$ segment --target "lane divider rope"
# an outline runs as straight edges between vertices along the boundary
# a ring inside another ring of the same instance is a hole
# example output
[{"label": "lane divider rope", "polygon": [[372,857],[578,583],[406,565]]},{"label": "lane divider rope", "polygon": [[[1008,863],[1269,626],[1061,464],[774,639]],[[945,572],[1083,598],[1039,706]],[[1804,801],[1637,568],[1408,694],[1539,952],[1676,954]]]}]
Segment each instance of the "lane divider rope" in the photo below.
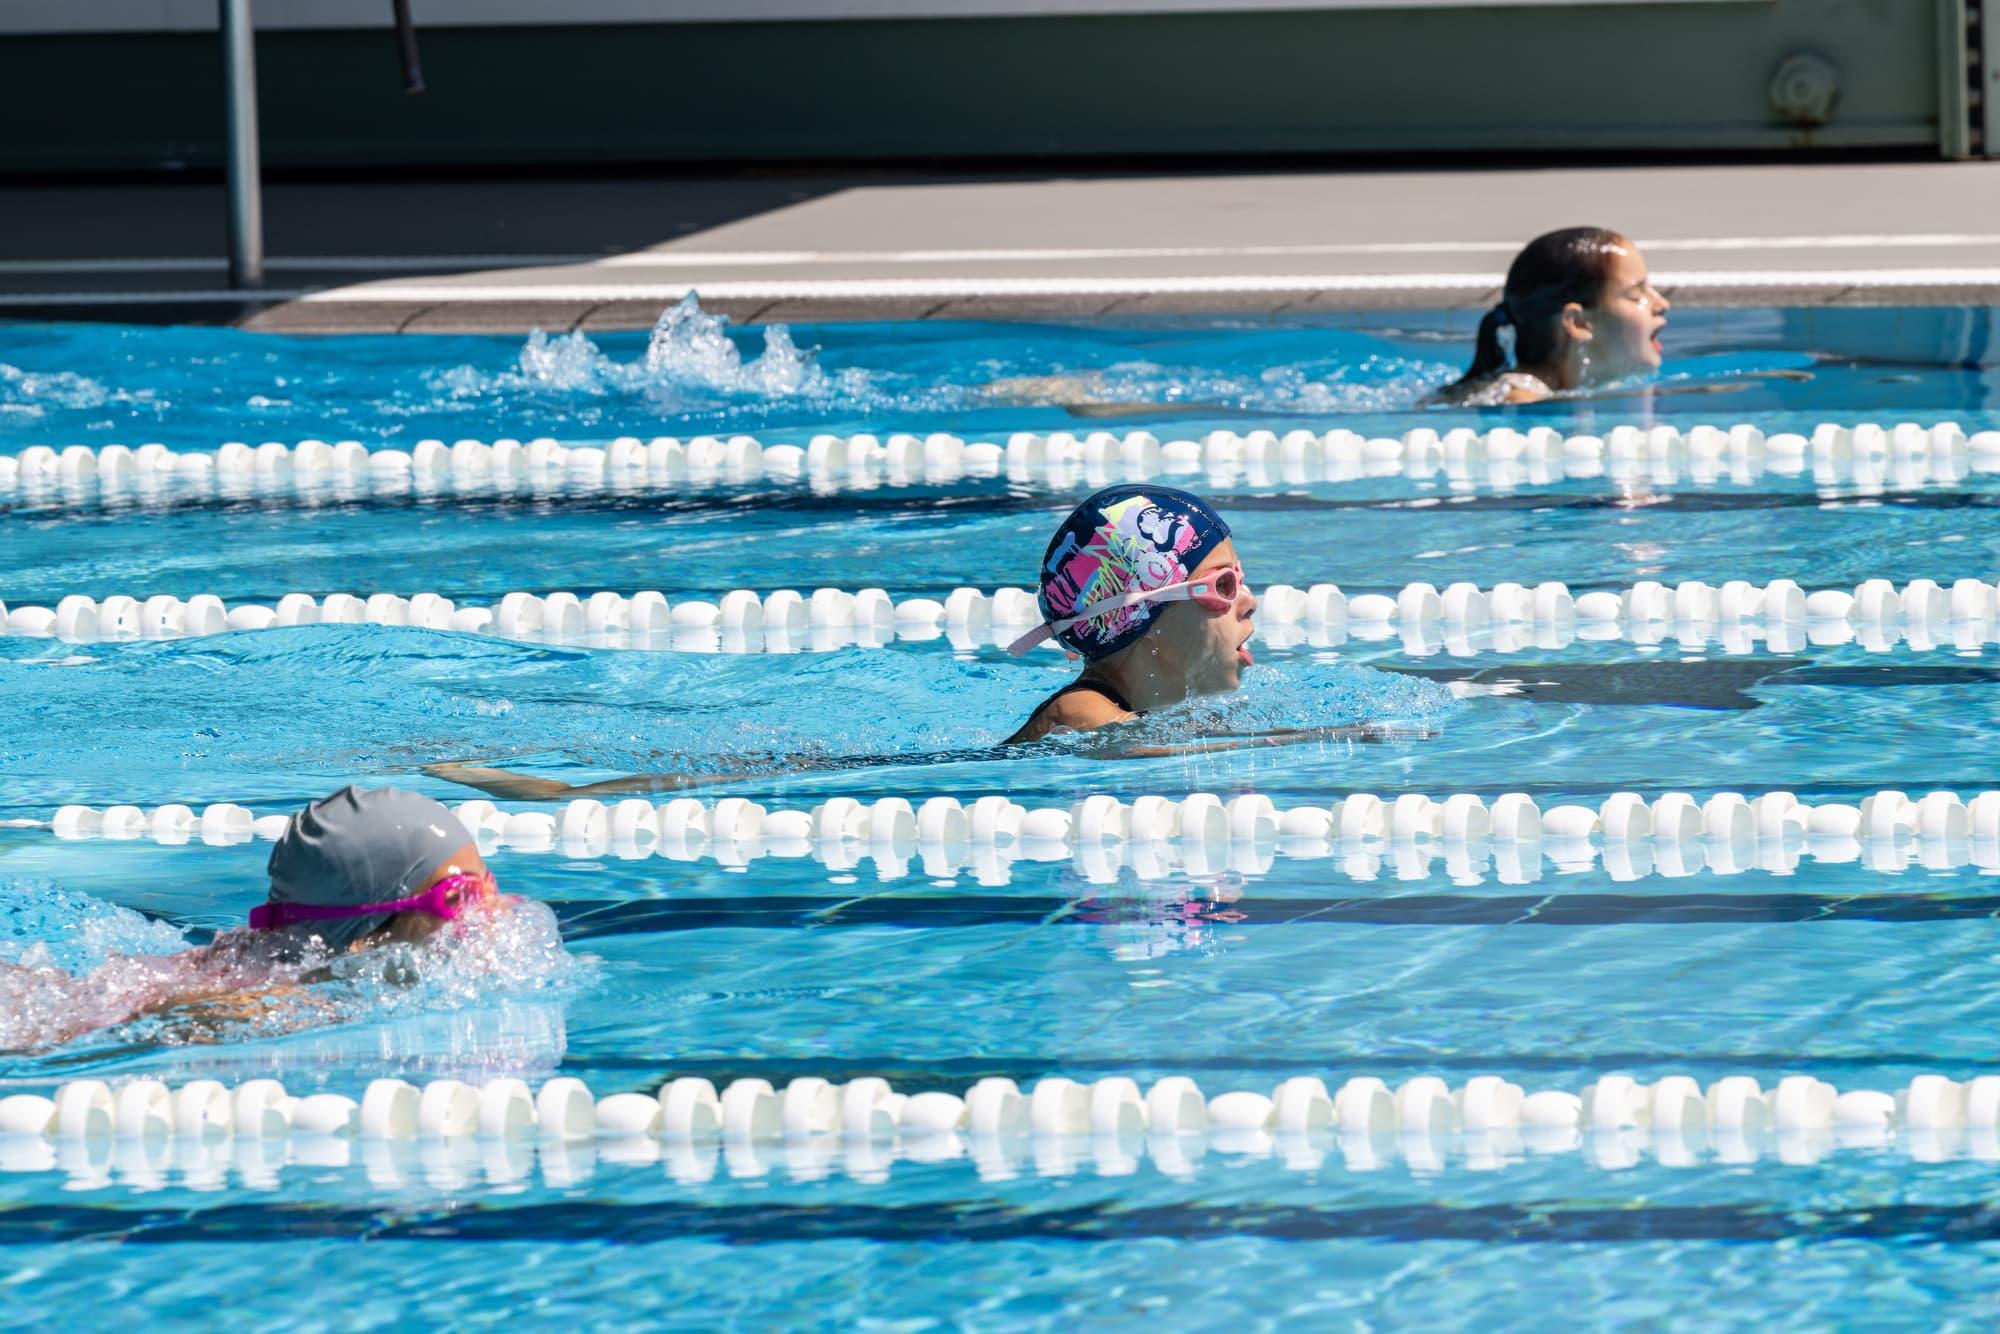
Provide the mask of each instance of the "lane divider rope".
[{"label": "lane divider rope", "polygon": [[[1596,805],[1562,804],[1543,811],[1527,794],[1430,796],[1354,794],[1327,804],[1280,809],[1263,794],[1141,795],[1129,803],[1101,793],[1061,807],[1025,808],[1003,795],[928,800],[831,798],[808,809],[770,809],[747,798],[572,800],[556,810],[505,811],[481,798],[452,807],[470,837],[488,850],[692,861],[705,857],[735,867],[766,857],[814,858],[830,869],[844,871],[870,859],[885,880],[912,873],[943,879],[968,870],[983,883],[1006,883],[1013,861],[1069,861],[1086,881],[1111,884],[1127,866],[1146,879],[1173,873],[1268,872],[1275,859],[1336,859],[1353,879],[1374,879],[1387,859],[1401,879],[1426,874],[1438,856],[1456,878],[1491,874],[1503,884],[1538,880],[1544,857],[1566,871],[1600,861],[1613,879],[1795,869],[1803,855],[1894,872],[1914,862],[1928,869],[2000,869],[2000,790],[1980,791],[1967,800],[1945,789],[1913,797],[1887,788],[1853,803],[1806,804],[1786,790],[1759,795],[1666,793],[1649,801],[1634,792],[1613,792]],[[58,838],[226,844],[281,837],[288,819],[221,802],[197,813],[189,806],[61,806],[48,825]]]},{"label": "lane divider rope", "polygon": [[[668,599],[662,592],[506,593],[491,605],[461,604],[437,594],[285,594],[273,604],[228,603],[218,596],[64,596],[53,606],[0,604],[0,621],[8,634],[78,643],[192,637],[318,624],[373,624],[495,636],[528,642],[720,652],[784,652],[945,640],[959,652],[1008,643],[1042,619],[1035,595],[1025,588],[960,588],[942,597],[895,599],[882,588],[755,591],[737,588],[714,599]],[[1256,620],[1262,640],[1276,647],[1397,639],[1417,657],[1445,651],[1457,657],[1592,642],[1719,644],[1728,652],[1747,652],[1760,642],[1774,653],[1854,642],[1874,652],[1896,647],[1973,650],[2000,639],[2000,587],[1981,579],[1891,581],[1874,577],[1853,587],[1806,590],[1794,581],[1640,581],[1619,590],[1572,591],[1562,582],[1436,585],[1412,581],[1393,594],[1347,594],[1336,584],[1262,586]]]},{"label": "lane divider rope", "polygon": [[1604,436],[1564,435],[1551,427],[1437,430],[1422,426],[1398,436],[1365,437],[1350,430],[1213,430],[1196,439],[1161,440],[1152,432],[1012,433],[1004,444],[946,434],[817,435],[805,445],[765,444],[748,435],[614,439],[604,444],[563,444],[551,439],[421,440],[409,449],[369,449],[358,441],[228,442],[213,450],[175,451],[162,445],[32,446],[0,461],[0,492],[40,505],[75,506],[220,498],[312,503],[365,498],[677,492],[732,485],[801,484],[823,491],[928,485],[1003,478],[1011,484],[1069,489],[1080,483],[1172,478],[1265,489],[1389,478],[1442,482],[1456,489],[1502,491],[1570,479],[1665,485],[1750,484],[1767,475],[1866,489],[1958,483],[1970,475],[2000,472],[2000,431],[1969,434],[1955,421],[1928,427],[1906,423],[1819,424],[1810,434],[1764,432],[1752,424],[1612,428]]},{"label": "lane divider rope", "polygon": [[113,1158],[128,1175],[157,1177],[178,1160],[183,1172],[272,1173],[282,1162],[346,1166],[358,1146],[371,1174],[399,1169],[392,1147],[423,1149],[426,1166],[450,1168],[450,1145],[539,1148],[546,1173],[587,1166],[597,1150],[613,1161],[658,1161],[703,1177],[721,1149],[733,1175],[762,1174],[761,1150],[822,1175],[840,1154],[849,1168],[880,1172],[899,1158],[930,1162],[969,1154],[980,1167],[1008,1167],[1009,1147],[1052,1169],[1088,1151],[1101,1175],[1130,1172],[1143,1151],[1165,1172],[1187,1171],[1205,1150],[1269,1156],[1310,1171],[1335,1149],[1349,1170],[1373,1170],[1399,1157],[1413,1170],[1438,1170],[1454,1153],[1469,1170],[1490,1170],[1522,1155],[1585,1151],[1601,1168],[1631,1167],[1645,1151],[1664,1166],[1754,1162],[1770,1148],[1786,1163],[1814,1163],[1834,1147],[1880,1149],[1898,1143],[1916,1160],[2000,1159],[2000,1075],[1961,1081],[1926,1072],[1895,1091],[1840,1089],[1811,1075],[1789,1074],[1767,1089],[1752,1075],[1729,1075],[1703,1085],[1683,1074],[1649,1082],[1612,1072],[1578,1090],[1527,1090],[1499,1075],[1479,1075],[1456,1087],[1424,1074],[1395,1085],[1362,1074],[1332,1087],[1315,1075],[1288,1077],[1267,1092],[1245,1088],[1208,1096],[1190,1077],[1169,1075],[1145,1087],[1123,1075],[1082,1082],[1051,1075],[1024,1089],[1008,1078],[983,1078],[962,1092],[899,1093],[878,1076],[837,1084],[809,1075],[777,1087],[756,1077],[717,1087],[704,1077],[670,1078],[654,1094],[624,1092],[598,1097],[578,1078],[554,1077],[535,1089],[516,1077],[484,1082],[375,1080],[357,1098],[331,1092],[294,1097],[274,1078],[242,1083],[72,1080],[48,1096],[26,1093],[0,1098],[0,1171],[59,1170],[106,1185]]}]

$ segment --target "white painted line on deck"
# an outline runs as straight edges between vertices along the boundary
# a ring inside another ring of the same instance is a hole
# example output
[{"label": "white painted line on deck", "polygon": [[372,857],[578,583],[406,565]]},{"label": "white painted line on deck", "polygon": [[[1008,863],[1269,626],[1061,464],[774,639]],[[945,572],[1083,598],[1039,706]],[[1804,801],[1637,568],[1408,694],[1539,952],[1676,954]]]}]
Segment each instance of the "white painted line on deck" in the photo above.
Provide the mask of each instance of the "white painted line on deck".
[{"label": "white painted line on deck", "polygon": [[[1126,296],[1194,294],[1343,292],[1484,292],[1499,289],[1504,279],[1498,272],[1434,272],[1372,275],[1339,274],[1133,275],[1070,277],[1001,277],[977,275],[899,279],[752,279],[689,283],[603,281],[583,283],[380,282],[326,289],[218,289],[0,293],[0,307],[299,301],[321,304],[387,303],[434,304],[648,301],[675,302],[695,291],[712,300],[860,300],[906,298],[940,300],[1002,296]],[[1658,272],[1654,281],[1670,292],[1681,288],[1797,290],[1832,288],[1946,288],[2000,287],[2000,267],[1811,269]]]},{"label": "white painted line on deck", "polygon": [[[870,250],[725,251],[665,249],[614,254],[309,255],[269,257],[265,268],[277,271],[378,272],[426,272],[587,265],[605,268],[787,267],[839,264],[1012,263],[1209,258],[1271,258],[1354,255],[1514,254],[1519,241],[1456,241],[1224,246]],[[1769,250],[1924,248],[2000,246],[2000,234],[1842,234],[1640,240],[1639,244],[1648,251],[1685,253]],[[227,260],[211,256],[0,259],[0,275],[225,272]]]},{"label": "white painted line on deck", "polygon": [[[1056,262],[1198,258],[1269,258],[1350,255],[1515,254],[1522,243],[1509,240],[1202,247],[951,249],[868,251],[756,251],[644,250],[595,259],[598,267],[785,267],[853,263],[913,264],[918,263]],[[1947,248],[1958,246],[2000,246],[2000,234],[1846,234],[1639,240],[1644,251],[1685,253],[1815,249]]]},{"label": "white painted line on deck", "polygon": [[[729,280],[691,284],[642,282],[479,284],[386,282],[311,293],[302,299],[311,302],[396,301],[411,302],[676,301],[695,291],[712,300],[804,300],[1028,296],[1184,294],[1335,291],[1362,292],[1493,290],[1505,280],[1498,272],[1441,272],[1375,275],[1335,274],[1260,274],[1173,276],[1002,277],[984,276],[861,279]],[[2000,267],[1949,268],[1705,271],[1655,274],[1656,283],[1669,290],[1682,287],[1798,289],[1829,288],[2000,286]]]}]

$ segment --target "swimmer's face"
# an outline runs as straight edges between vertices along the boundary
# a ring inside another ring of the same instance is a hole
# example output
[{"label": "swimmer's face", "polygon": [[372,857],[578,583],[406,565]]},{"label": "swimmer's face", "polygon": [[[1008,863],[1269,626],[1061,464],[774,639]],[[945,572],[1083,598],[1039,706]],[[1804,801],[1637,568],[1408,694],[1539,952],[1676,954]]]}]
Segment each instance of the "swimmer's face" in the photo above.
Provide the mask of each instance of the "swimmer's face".
[{"label": "swimmer's face", "polygon": [[1671,304],[1652,284],[1645,258],[1634,244],[1621,238],[1609,251],[1610,268],[1600,301],[1591,309],[1572,308],[1565,314],[1572,334],[1587,355],[1588,382],[1612,381],[1657,370],[1664,360],[1660,336]]},{"label": "swimmer's face", "polygon": [[[1252,618],[1258,605],[1246,578],[1230,610],[1218,614],[1191,602],[1172,602],[1162,608],[1142,643],[1150,655],[1152,668],[1162,678],[1183,682],[1189,695],[1229,692],[1240,687],[1242,671],[1254,661],[1248,644],[1253,632]],[[1232,541],[1224,540],[1191,574],[1196,576],[1240,563]]]},{"label": "swimmer's face", "polygon": [[[496,893],[480,894],[480,902],[465,904],[460,916],[450,922],[426,912],[407,911],[395,914],[383,927],[366,939],[371,943],[394,941],[417,943],[431,938],[442,928],[466,920],[466,916],[503,909],[507,901]],[[488,885],[494,885],[495,881],[476,844],[469,842],[454,852],[445,862],[434,868],[416,888],[415,893],[422,893],[452,876],[465,875],[478,878]]]}]

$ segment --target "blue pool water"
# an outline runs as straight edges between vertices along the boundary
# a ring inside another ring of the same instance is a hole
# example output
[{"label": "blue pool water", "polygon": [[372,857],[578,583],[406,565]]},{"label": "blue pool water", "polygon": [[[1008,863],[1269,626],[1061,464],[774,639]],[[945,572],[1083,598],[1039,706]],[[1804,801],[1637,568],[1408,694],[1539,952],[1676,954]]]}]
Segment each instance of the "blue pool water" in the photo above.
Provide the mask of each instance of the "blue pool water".
[{"label": "blue pool water", "polygon": [[[676,1076],[885,1076],[901,1090],[961,1089],[981,1076],[1194,1074],[1209,1093],[1297,1076],[1500,1074],[1528,1088],[1576,1088],[1603,1074],[1814,1074],[1846,1090],[1996,1073],[1992,872],[1826,860],[1683,876],[1551,863],[1525,885],[1437,858],[1366,865],[1279,856],[1100,881],[1069,862],[1016,861],[1001,878],[863,862],[499,854],[505,887],[550,905],[562,951],[525,937],[402,988],[349,987],[324,1026],[175,1046],[143,1023],[0,1059],[0,1093],[81,1077],[281,1078],[292,1092],[357,1091],[372,1077],[580,1075],[599,1095]],[[1596,1323],[1984,1325],[1997,1267],[1993,1168],[1969,1147],[1898,1142],[1811,1155],[1772,1140],[1675,1164],[1641,1143],[1481,1157],[1477,1144],[1156,1149],[968,1145],[940,1162],[811,1145],[720,1151],[354,1145],[347,1161],[240,1144],[210,1159],[114,1143],[58,1162],[0,1152],[0,1325],[33,1324],[121,1301],[144,1318],[332,1326],[493,1320],[1065,1328],[1076,1323],[1541,1325],[1553,1309]],[[752,778],[739,789],[767,805],[1004,792],[1025,806],[1065,805],[1089,793],[1265,792],[1284,808],[1367,792],[1531,791],[1544,807],[1614,792],[1795,790],[1806,801],[1996,786],[1991,647],[1807,647],[1780,663],[1690,645],[1584,641],[1510,657],[1602,688],[1556,698],[1470,696],[1382,668],[1420,666],[1397,641],[1263,644],[1244,693],[1215,706],[1237,728],[1395,721],[1429,736],[1133,759],[983,754],[1066,676],[1059,663],[915,642],[782,656],[601,650],[371,626],[319,626],[176,641],[85,644],[0,636],[0,819],[47,819],[57,805],[231,801],[277,814],[350,780],[467,797],[420,766],[475,757],[571,780],[716,765],[741,752],[890,757],[890,763]],[[1547,424],[1563,429],[1753,421],[1771,433],[1828,420],[2000,425],[1984,311],[1677,312],[1664,388],[1710,390],[1482,413],[1416,407],[1470,352],[1463,319],[1402,313],[1333,325],[827,326],[764,336],[684,320],[663,337],[283,340],[215,330],[0,326],[0,454],[34,445],[342,439],[405,449],[418,439],[733,432],[801,443],[815,432],[1079,430],[1064,407],[994,398],[992,381],[1099,371],[1093,396],[1169,405],[1111,429]],[[0,599],[51,605],[63,595],[427,591],[480,602],[514,589],[885,588],[898,597],[1026,581],[1070,495],[995,480],[831,495],[739,484],[680,494],[273,506],[247,500],[121,511],[14,504],[0,512]],[[1953,483],[1860,491],[1801,477],[1631,490],[1577,478],[1447,504],[1434,481],[1215,490],[1253,581],[1388,591],[1412,579],[1612,587],[1638,580],[1994,578],[1997,483],[1977,472]],[[261,895],[264,846],[55,841],[45,829],[0,828],[0,959],[85,968],[118,953],[160,953],[239,922]],[[1194,720],[1153,719],[1160,740],[1187,740]]]}]

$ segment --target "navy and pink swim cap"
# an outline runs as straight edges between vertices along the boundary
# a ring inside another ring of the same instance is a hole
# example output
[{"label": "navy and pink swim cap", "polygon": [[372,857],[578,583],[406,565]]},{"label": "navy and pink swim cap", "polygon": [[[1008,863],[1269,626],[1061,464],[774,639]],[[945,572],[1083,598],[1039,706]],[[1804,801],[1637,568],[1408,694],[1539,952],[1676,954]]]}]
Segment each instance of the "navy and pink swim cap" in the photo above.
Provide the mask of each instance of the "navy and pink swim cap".
[{"label": "navy and pink swim cap", "polygon": [[[1077,506],[1054,535],[1044,555],[1040,575],[1039,603],[1045,619],[1053,623],[1073,616],[1078,609],[1135,591],[1148,591],[1187,581],[1211,551],[1232,535],[1228,525],[1207,503],[1182,490],[1148,484],[1121,484],[1101,489]],[[1143,601],[1078,623],[1057,635],[1061,642],[1087,659],[1103,658],[1133,643],[1147,631],[1159,605]]]}]

